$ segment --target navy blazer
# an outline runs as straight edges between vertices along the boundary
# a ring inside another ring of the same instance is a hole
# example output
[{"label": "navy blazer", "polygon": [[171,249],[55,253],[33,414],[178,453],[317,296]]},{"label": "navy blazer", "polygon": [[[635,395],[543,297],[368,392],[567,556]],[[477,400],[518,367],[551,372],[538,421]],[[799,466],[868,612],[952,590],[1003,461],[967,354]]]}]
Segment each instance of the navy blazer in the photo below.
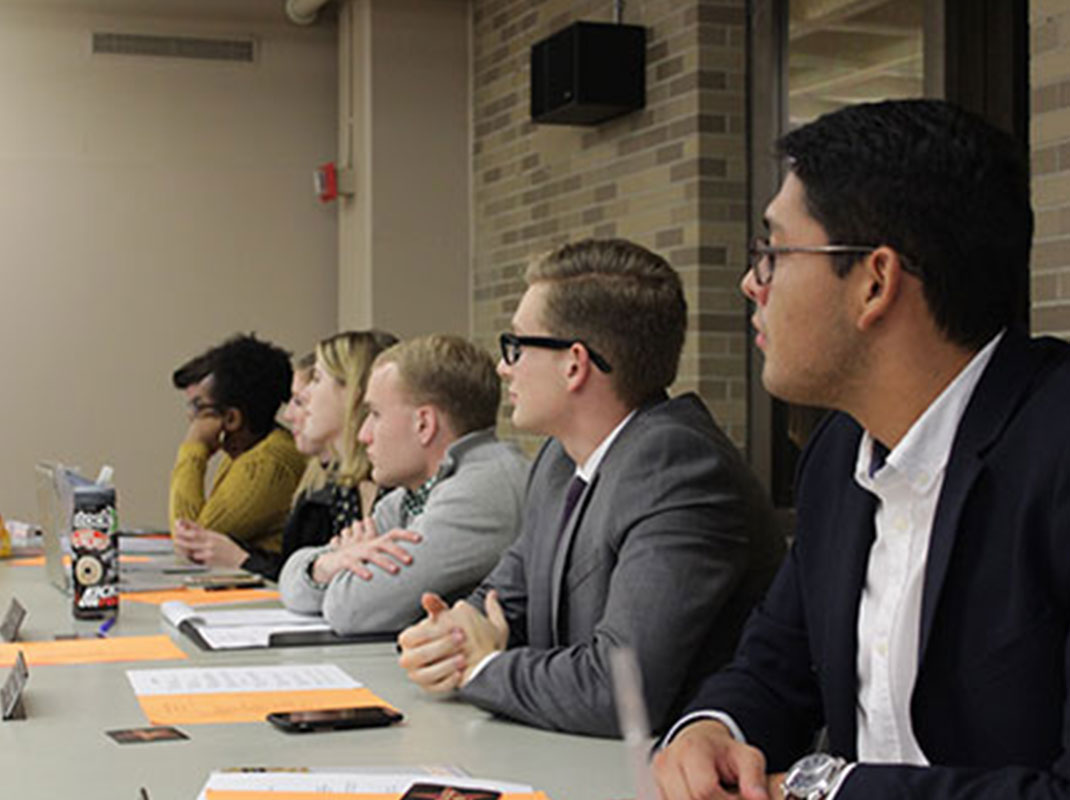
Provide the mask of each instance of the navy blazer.
[{"label": "navy blazer", "polygon": [[[847,779],[836,799],[896,797],[953,798],[1070,797],[1068,680],[1070,672],[1070,345],[1054,339],[1030,340],[1024,333],[1008,330],[977,385],[956,434],[935,515],[924,580],[917,676],[910,707],[914,735],[932,766],[859,765]],[[764,603],[753,613],[731,666],[707,679],[688,709],[722,709],[734,717],[750,742],[765,752],[771,772],[782,770],[811,748],[816,731],[827,724],[830,752],[856,759],[857,649],[858,608],[874,533],[875,497],[857,485],[853,477],[862,430],[849,416],[831,414],[815,435],[799,466],[797,538]]]}]

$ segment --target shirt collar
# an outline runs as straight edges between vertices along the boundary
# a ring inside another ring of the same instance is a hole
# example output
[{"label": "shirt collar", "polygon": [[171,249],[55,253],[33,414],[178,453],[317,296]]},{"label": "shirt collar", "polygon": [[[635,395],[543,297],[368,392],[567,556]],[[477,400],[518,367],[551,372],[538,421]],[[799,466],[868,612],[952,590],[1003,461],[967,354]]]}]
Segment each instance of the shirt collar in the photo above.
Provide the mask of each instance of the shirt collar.
[{"label": "shirt collar", "polygon": [[401,504],[403,526],[422,513],[432,489],[437,483],[440,475],[436,474],[428,479],[415,490],[406,489]]},{"label": "shirt collar", "polygon": [[591,483],[597,470],[613,442],[618,436],[627,423],[637,414],[634,408],[600,443],[582,465],[577,465],[576,474],[587,483]]},{"label": "shirt collar", "polygon": [[970,361],[912,425],[906,434],[890,452],[866,431],[860,441],[855,473],[855,481],[864,488],[870,489],[883,475],[887,476],[886,468],[903,477],[918,493],[927,491],[945,468],[963,414],[977,384],[1004,333],[1004,329],[991,339]]},{"label": "shirt collar", "polygon": [[485,443],[496,440],[494,428],[488,428],[475,430],[461,436],[447,447],[445,454],[434,476],[434,480],[441,480],[453,474],[456,470],[458,464],[466,452]]},{"label": "shirt collar", "polygon": [[432,490],[440,481],[452,475],[464,453],[486,441],[494,440],[494,432],[492,428],[473,431],[462,436],[449,445],[444,457],[435,473],[414,490],[406,489],[401,502],[403,520],[410,521],[422,513]]}]

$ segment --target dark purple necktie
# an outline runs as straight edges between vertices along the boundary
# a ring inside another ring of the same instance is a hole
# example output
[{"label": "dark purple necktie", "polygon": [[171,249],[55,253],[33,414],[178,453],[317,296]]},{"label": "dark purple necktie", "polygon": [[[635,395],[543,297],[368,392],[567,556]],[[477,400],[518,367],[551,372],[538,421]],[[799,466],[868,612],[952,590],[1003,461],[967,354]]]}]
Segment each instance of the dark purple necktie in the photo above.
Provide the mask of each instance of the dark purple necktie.
[{"label": "dark purple necktie", "polygon": [[558,535],[559,542],[567,527],[570,519],[577,503],[584,490],[587,486],[587,482],[579,475],[575,475],[570,482],[567,492],[562,515],[559,526]]}]

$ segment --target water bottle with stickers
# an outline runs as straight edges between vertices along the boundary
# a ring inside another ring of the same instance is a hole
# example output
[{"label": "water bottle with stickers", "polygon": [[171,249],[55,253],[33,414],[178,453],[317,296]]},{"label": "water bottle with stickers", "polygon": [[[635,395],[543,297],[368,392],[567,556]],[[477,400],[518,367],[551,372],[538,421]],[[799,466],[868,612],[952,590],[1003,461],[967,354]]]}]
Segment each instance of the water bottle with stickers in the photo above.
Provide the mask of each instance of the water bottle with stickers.
[{"label": "water bottle with stickers", "polygon": [[111,486],[90,485],[75,487],[71,534],[73,602],[73,616],[78,619],[100,619],[117,615],[119,608],[119,578],[117,522],[115,489]]}]

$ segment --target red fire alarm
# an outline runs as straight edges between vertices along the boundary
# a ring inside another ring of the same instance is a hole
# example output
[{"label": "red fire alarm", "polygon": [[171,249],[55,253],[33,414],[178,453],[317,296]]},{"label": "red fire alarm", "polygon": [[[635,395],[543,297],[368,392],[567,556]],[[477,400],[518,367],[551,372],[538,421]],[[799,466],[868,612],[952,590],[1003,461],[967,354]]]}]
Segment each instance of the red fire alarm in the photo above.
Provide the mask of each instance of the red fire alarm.
[{"label": "red fire alarm", "polygon": [[315,191],[321,202],[326,203],[337,199],[338,195],[338,176],[336,167],[333,162],[329,162],[321,165],[315,170],[314,177]]},{"label": "red fire alarm", "polygon": [[353,168],[349,167],[338,168],[334,162],[329,162],[318,167],[314,172],[314,185],[316,193],[321,202],[326,203],[336,200],[340,196],[352,196],[355,192],[355,174]]}]

